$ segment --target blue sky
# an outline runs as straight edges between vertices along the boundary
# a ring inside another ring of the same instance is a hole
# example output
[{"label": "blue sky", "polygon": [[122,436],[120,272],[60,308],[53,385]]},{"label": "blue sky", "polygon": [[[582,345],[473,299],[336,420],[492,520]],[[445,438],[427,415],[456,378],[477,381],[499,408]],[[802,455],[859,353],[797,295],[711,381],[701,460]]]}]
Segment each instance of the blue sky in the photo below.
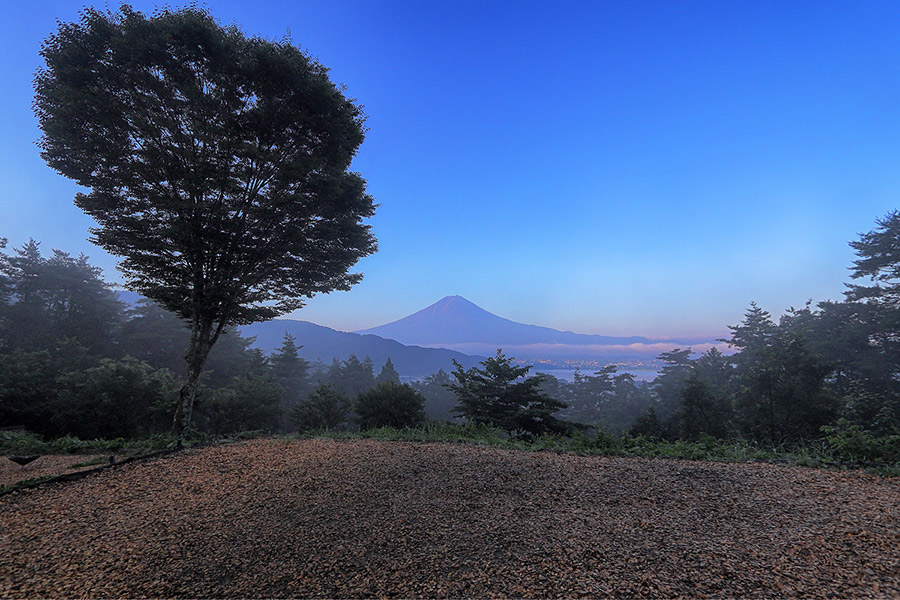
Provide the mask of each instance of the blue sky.
[{"label": "blue sky", "polygon": [[[204,3],[223,24],[237,23],[248,34],[279,39],[286,35],[319,59],[365,108],[370,132],[354,164],[380,205],[372,223],[381,251],[359,263],[366,280],[351,291],[317,297],[293,317],[347,330],[370,327],[405,316],[447,295],[459,294],[490,311],[513,320],[587,333],[658,336],[720,335],[740,319],[752,299],[775,314],[810,300],[839,299],[854,255],[847,244],[897,205],[900,192],[900,2],[409,2],[221,0]],[[81,2],[37,1],[6,9],[0,46],[0,234],[17,247],[32,236],[45,247],[87,254],[115,280],[114,259],[86,241],[91,222],[71,202],[78,188],[45,166],[35,144],[40,134],[31,109],[33,74],[40,64],[39,46],[58,21],[76,20]],[[155,3],[134,2],[135,8],[151,12]]]}]

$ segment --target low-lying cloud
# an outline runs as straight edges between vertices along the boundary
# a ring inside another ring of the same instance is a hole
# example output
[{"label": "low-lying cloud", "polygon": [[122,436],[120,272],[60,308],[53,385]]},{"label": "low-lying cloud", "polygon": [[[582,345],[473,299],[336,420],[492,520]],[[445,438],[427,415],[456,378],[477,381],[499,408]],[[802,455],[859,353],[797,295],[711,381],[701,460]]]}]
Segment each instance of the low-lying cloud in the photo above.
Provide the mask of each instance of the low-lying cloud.
[{"label": "low-lying cloud", "polygon": [[[501,348],[506,356],[533,361],[545,360],[599,362],[647,361],[656,359],[661,353],[689,347],[698,355],[703,353],[714,347],[724,353],[731,353],[726,343],[708,342],[690,346],[667,342],[658,342],[649,344],[638,343],[625,345],[582,345],[541,343],[518,345],[506,345]],[[438,346],[468,354],[487,356],[493,355],[498,349],[497,345],[481,343],[459,343],[457,344],[443,344]]]}]

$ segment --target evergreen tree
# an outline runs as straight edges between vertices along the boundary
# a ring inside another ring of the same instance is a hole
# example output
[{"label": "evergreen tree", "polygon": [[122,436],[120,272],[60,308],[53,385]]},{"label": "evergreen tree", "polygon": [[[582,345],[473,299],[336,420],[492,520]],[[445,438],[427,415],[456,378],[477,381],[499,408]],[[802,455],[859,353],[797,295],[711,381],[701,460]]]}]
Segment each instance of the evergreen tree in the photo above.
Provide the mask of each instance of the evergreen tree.
[{"label": "evergreen tree", "polygon": [[612,398],[606,405],[603,426],[606,431],[616,434],[625,433],[646,410],[656,404],[656,399],[652,393],[650,385],[636,381],[634,375],[630,373],[619,373],[612,378],[613,384]]},{"label": "evergreen tree", "polygon": [[393,364],[389,356],[388,357],[379,374],[374,381],[376,385],[382,383],[400,383],[400,377]]},{"label": "evergreen tree", "polygon": [[727,343],[730,347],[739,349],[739,353],[733,357],[738,374],[742,374],[751,368],[759,359],[762,353],[770,346],[777,327],[768,312],[760,308],[755,302],[751,302],[742,322],[734,326],[728,326],[732,333],[730,338],[721,340]]},{"label": "evergreen tree", "polygon": [[854,250],[859,258],[853,261],[851,278],[869,280],[869,285],[849,284],[846,294],[848,300],[869,302],[897,307],[900,302],[900,211],[894,210],[876,221],[876,227],[871,231],[861,235],[859,241],[851,241],[850,245]]},{"label": "evergreen tree", "polygon": [[119,331],[125,319],[125,305],[102,277],[102,270],[89,264],[87,257],[82,254],[77,259],[60,250],[53,250],[53,256],[46,261],[45,274],[47,281],[43,286],[46,302],[47,314],[55,336],[77,339],[90,353],[109,356],[116,352],[115,345]]},{"label": "evergreen tree", "polygon": [[32,239],[11,257],[4,256],[2,263],[5,297],[0,335],[7,347],[34,350],[48,348],[57,340],[67,338],[76,339],[90,354],[108,356],[115,354],[119,330],[125,318],[124,305],[103,279],[101,270],[89,264],[87,257],[82,255],[76,259],[59,250],[54,250],[50,259],[42,257],[38,242]]},{"label": "evergreen tree", "polygon": [[660,373],[653,381],[652,386],[657,398],[656,412],[658,417],[665,420],[673,417],[680,403],[681,395],[693,369],[693,363],[690,357],[692,352],[690,348],[684,349],[677,348],[670,351],[664,352],[657,357],[665,363]]},{"label": "evergreen tree", "polygon": [[[295,339],[292,335],[286,332],[283,343],[280,349],[270,357],[270,369],[273,379],[284,390],[281,402],[282,413],[287,420],[293,412],[293,408],[308,394],[308,377],[309,363],[299,355]],[[282,428],[286,430],[288,424],[286,420],[282,424]]]},{"label": "evergreen tree", "polygon": [[337,390],[342,390],[343,368],[340,361],[334,357],[328,367],[321,371],[318,378],[318,383],[330,386]]},{"label": "evergreen tree", "polygon": [[618,368],[614,365],[609,365],[591,375],[586,375],[576,371],[571,389],[571,400],[568,407],[562,414],[568,419],[579,423],[606,426],[605,411],[607,406],[613,399],[614,384],[613,379]]},{"label": "evergreen tree", "polygon": [[458,419],[452,411],[457,402],[456,395],[449,388],[451,381],[450,375],[441,368],[439,371],[427,376],[421,381],[410,384],[425,398],[424,410],[429,418],[441,420],[450,421]]},{"label": "evergreen tree", "polygon": [[827,390],[826,379],[833,369],[817,360],[809,351],[803,339],[786,334],[773,337],[768,347],[757,352],[754,362],[741,376],[742,389],[737,396],[737,407],[743,433],[749,437],[775,445],[785,442],[814,439],[819,436],[821,426],[831,423],[838,415],[836,398]]},{"label": "evergreen tree", "polygon": [[467,371],[454,359],[456,370],[452,373],[457,382],[448,386],[457,396],[459,405],[453,410],[470,422],[497,426],[511,434],[526,435],[539,435],[549,432],[562,432],[568,428],[553,415],[567,405],[550,397],[541,390],[545,377],[541,375],[525,378],[531,366],[521,367],[513,366],[512,359],[505,357],[499,349],[496,356],[482,361],[483,369],[474,366]]},{"label": "evergreen tree", "polygon": [[693,370],[699,379],[705,383],[712,394],[722,397],[727,395],[731,387],[734,368],[732,359],[719,351],[716,347],[712,347],[693,362]]},{"label": "evergreen tree", "polygon": [[183,322],[173,313],[166,310],[151,300],[142,297],[128,312],[129,318],[122,326],[120,344],[123,354],[129,355],[147,363],[158,369],[167,369],[183,378],[186,372],[186,367],[183,355],[190,334],[185,328]]},{"label": "evergreen tree", "polygon": [[721,439],[729,436],[731,416],[731,407],[726,399],[714,393],[710,384],[700,376],[698,371],[694,370],[689,377],[685,387],[681,393],[681,403],[678,415],[681,437],[688,439],[695,439],[704,433],[713,437]]},{"label": "evergreen tree", "polygon": [[51,324],[47,314],[47,304],[45,291],[46,283],[46,260],[41,254],[38,241],[31,239],[24,246],[15,249],[15,254],[7,260],[12,290],[11,303],[6,309],[7,317],[5,321],[6,329],[3,334],[9,348],[32,350],[48,347],[54,337]]},{"label": "evergreen tree", "polygon": [[352,398],[372,387],[375,383],[371,358],[366,357],[365,361],[360,361],[355,355],[351,355],[348,359],[341,364],[341,378],[337,388],[345,395]]},{"label": "evergreen tree", "polygon": [[8,242],[6,238],[0,237],[0,353],[2,353],[7,346],[6,339],[7,318],[8,309],[13,289],[12,268],[7,255],[3,252]]}]

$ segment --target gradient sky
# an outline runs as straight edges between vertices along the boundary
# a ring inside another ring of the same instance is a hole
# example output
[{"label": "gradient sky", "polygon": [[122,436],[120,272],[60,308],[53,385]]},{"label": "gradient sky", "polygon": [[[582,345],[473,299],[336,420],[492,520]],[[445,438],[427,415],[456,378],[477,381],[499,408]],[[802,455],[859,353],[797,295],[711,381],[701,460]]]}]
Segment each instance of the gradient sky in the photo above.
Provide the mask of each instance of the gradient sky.
[{"label": "gradient sky", "polygon": [[[720,335],[740,320],[751,299],[777,315],[808,300],[841,299],[853,254],[847,243],[899,204],[900,189],[900,2],[604,2],[254,1],[210,0],[204,4],[224,24],[236,23],[248,34],[279,40],[286,35],[319,59],[365,108],[370,132],[354,164],[380,206],[372,223],[381,251],[359,263],[366,280],[351,291],[317,297],[292,317],[346,330],[366,328],[400,318],[448,295],[459,294],[490,311],[513,320],[586,333],[658,336]],[[37,0],[6,7],[0,46],[0,235],[17,248],[31,236],[50,248],[89,255],[110,280],[118,280],[114,259],[86,241],[91,223],[71,202],[78,187],[44,165],[35,143],[40,134],[31,107],[40,42],[62,21],[76,20],[81,2]],[[134,8],[151,12],[156,3],[138,1]]]}]

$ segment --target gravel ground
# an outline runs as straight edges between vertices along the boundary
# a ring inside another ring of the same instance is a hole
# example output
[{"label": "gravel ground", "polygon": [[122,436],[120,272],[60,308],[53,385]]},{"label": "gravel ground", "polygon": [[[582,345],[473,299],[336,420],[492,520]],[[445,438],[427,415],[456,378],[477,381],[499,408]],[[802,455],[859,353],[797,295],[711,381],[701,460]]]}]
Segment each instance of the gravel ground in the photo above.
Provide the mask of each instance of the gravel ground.
[{"label": "gravel ground", "polygon": [[900,483],[856,472],[835,472],[761,464],[728,464],[529,453],[478,446],[395,442],[314,440],[299,441],[257,440],[245,443],[208,448],[104,471],[79,481],[23,491],[0,498],[0,597],[785,597],[900,597]]}]

